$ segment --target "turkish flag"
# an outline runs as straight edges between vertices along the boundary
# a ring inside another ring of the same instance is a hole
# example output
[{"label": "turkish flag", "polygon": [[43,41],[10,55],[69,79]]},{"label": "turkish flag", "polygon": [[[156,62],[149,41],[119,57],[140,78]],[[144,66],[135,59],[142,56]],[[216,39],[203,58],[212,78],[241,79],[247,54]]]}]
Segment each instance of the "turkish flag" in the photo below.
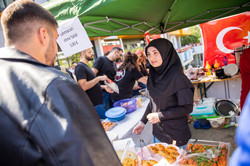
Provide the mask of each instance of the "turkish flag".
[{"label": "turkish flag", "polygon": [[241,14],[209,22],[201,24],[200,25],[202,32],[204,43],[204,66],[203,64],[204,68],[207,60],[211,66],[212,62],[214,64],[216,58],[220,66],[224,66],[223,59],[225,55],[228,59],[228,64],[233,63],[235,63],[235,56],[231,54],[234,52],[234,48],[241,47],[243,46],[241,45],[249,45],[250,41],[250,12],[246,12]]}]

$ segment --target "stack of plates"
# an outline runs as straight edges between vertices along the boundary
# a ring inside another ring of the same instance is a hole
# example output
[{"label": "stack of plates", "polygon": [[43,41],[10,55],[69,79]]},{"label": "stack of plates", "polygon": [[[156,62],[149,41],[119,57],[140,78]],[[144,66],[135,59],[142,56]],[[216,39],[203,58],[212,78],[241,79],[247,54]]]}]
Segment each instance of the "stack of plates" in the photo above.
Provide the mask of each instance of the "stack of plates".
[{"label": "stack of plates", "polygon": [[235,75],[238,71],[238,66],[235,64],[228,64],[228,65],[224,67],[224,71],[225,75],[231,76]]}]

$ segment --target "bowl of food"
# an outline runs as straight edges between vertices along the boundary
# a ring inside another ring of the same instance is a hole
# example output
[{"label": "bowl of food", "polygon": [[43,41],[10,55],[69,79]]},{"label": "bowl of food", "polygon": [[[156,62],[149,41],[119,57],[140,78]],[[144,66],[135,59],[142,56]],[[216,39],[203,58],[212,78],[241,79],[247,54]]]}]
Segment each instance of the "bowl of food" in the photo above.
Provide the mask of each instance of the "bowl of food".
[{"label": "bowl of food", "polygon": [[134,98],[130,98],[126,99],[120,100],[114,103],[113,106],[116,107],[122,107],[126,109],[128,114],[129,113],[130,113],[136,110],[137,108],[136,104],[137,100]]},{"label": "bowl of food", "polygon": [[[128,151],[127,151],[123,160],[122,165],[125,166],[137,166],[138,164],[138,158],[136,154],[132,152]],[[124,151],[116,151],[117,154],[120,160],[121,160],[124,153]]]}]

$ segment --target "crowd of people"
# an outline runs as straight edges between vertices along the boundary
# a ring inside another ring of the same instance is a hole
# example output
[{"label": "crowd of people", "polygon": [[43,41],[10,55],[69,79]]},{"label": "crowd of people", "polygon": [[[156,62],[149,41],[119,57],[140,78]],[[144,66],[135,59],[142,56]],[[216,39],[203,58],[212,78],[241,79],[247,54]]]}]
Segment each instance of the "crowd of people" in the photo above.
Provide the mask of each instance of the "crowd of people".
[{"label": "crowd of people", "polygon": [[[104,55],[96,59],[92,68],[88,67],[88,62],[93,60],[94,52],[92,48],[88,48],[80,53],[80,63],[73,62],[70,70],[60,66],[54,66],[56,54],[58,50],[56,40],[58,36],[57,31],[58,24],[54,17],[46,10],[39,5],[29,0],[20,0],[14,2],[6,8],[2,14],[1,19],[5,40],[5,47],[0,49],[0,67],[1,71],[0,80],[0,123],[2,127],[0,131],[1,138],[0,143],[0,165],[9,165],[13,166],[22,165],[60,165],[117,166],[121,164],[102,126],[100,119],[105,119],[105,112],[112,107],[114,102],[137,95],[139,89],[147,88],[150,101],[141,120],[133,129],[133,133],[141,134],[147,121],[153,124],[153,130],[154,142],[165,142],[171,144],[175,142],[177,146],[184,148],[191,137],[187,115],[192,112],[193,104],[194,87],[190,81],[185,75],[178,55],[171,42],[166,39],[156,39],[150,42],[145,48],[145,55],[142,49],[126,53],[119,47],[115,47]],[[116,83],[119,89],[119,94],[104,83],[111,80]],[[115,62],[123,60],[118,67]],[[245,110],[249,105],[249,97],[246,105]]]}]

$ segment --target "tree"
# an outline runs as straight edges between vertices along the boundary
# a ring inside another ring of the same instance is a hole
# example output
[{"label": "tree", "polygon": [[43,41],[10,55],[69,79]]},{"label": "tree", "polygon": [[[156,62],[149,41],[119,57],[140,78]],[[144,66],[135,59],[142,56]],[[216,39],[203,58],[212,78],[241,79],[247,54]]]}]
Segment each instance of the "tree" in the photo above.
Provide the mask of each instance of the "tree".
[{"label": "tree", "polygon": [[189,28],[191,35],[187,36],[181,37],[181,45],[183,46],[191,44],[199,43],[200,42],[201,32],[199,26],[196,25],[196,26],[189,27]]}]

